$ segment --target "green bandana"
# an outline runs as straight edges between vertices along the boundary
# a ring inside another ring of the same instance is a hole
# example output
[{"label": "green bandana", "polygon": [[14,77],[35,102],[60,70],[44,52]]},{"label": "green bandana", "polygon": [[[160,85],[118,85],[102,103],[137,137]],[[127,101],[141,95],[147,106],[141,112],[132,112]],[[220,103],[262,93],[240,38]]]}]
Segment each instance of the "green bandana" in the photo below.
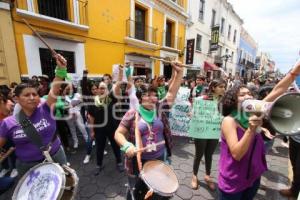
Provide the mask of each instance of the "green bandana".
[{"label": "green bandana", "polygon": [[202,85],[198,85],[196,88],[196,94],[201,94],[202,90],[203,90],[203,86]]},{"label": "green bandana", "polygon": [[98,107],[103,107],[105,105],[110,103],[111,102],[111,98],[110,98],[107,96],[103,98],[100,98],[100,96],[95,96],[95,100],[94,98],[95,102],[95,106]]},{"label": "green bandana", "polygon": [[150,110],[145,109],[144,107],[140,105],[138,109],[139,114],[140,114],[145,121],[150,124],[151,123],[153,122],[156,115],[156,111],[154,110],[148,111]]},{"label": "green bandana", "polygon": [[241,112],[237,112],[237,110],[235,110],[231,112],[231,116],[245,129],[247,129],[249,126],[249,119],[250,115],[249,113]]},{"label": "green bandana", "polygon": [[157,92],[159,100],[163,99],[166,95],[166,91],[167,93],[166,88],[165,86],[161,86],[157,88]]}]

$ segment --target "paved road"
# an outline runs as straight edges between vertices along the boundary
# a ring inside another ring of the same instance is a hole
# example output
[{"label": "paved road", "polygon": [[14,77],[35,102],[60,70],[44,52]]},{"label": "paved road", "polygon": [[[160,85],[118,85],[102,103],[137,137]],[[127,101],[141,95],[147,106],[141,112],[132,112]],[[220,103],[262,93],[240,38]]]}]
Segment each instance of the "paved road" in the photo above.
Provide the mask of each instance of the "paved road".
[{"label": "paved road", "polygon": [[[82,162],[84,155],[84,149],[82,145],[79,149],[76,154],[69,155],[69,159],[72,167],[77,170],[78,175],[80,179],[79,186],[79,190],[76,199],[85,200],[89,199],[92,200],[120,200],[125,198],[127,178],[124,173],[119,173],[116,169],[115,161],[110,146],[107,147],[108,153],[104,158],[105,169],[99,174],[101,175],[95,177],[93,174],[95,169],[95,158],[94,151],[91,163],[84,165]],[[194,144],[190,143],[187,138],[174,137],[175,145],[172,160],[172,166],[179,180],[180,186],[173,199],[176,200],[189,200],[200,200],[217,199],[217,192],[210,192],[203,181],[205,170],[203,161],[200,167],[198,175],[201,183],[198,190],[194,190],[190,189],[190,183],[191,179],[194,149]],[[281,140],[276,140],[271,152],[267,157],[269,171],[265,173],[262,179],[262,185],[255,199],[260,200],[264,199],[271,200],[286,200],[286,198],[281,197],[277,189],[285,188],[288,183],[288,149],[281,146],[280,144]],[[217,149],[213,157],[213,164],[212,175],[216,182],[217,172],[217,168],[219,153]]]}]

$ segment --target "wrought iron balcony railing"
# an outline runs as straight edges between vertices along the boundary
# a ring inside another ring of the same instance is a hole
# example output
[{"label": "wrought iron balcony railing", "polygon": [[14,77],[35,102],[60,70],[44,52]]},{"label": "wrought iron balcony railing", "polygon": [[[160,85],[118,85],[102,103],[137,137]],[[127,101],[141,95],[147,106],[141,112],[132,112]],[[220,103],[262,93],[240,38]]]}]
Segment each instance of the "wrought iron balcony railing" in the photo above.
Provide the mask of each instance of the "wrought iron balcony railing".
[{"label": "wrought iron balcony railing", "polygon": [[162,44],[160,45],[176,49],[181,49],[182,47],[182,38],[174,35],[169,34],[165,31],[163,31],[162,34]]},{"label": "wrought iron balcony railing", "polygon": [[157,29],[146,25],[142,23],[129,19],[126,22],[126,36],[132,38],[155,44],[157,44]]}]

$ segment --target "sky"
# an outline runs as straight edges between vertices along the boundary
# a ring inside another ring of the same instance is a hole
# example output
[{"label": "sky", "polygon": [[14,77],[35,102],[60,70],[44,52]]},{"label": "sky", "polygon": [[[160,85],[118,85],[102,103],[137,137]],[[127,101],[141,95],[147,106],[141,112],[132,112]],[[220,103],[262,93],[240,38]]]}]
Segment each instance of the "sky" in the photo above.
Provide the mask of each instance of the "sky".
[{"label": "sky", "polygon": [[259,51],[267,52],[271,55],[271,59],[275,61],[277,67],[283,74],[290,70],[300,56],[300,0],[227,0],[232,4],[235,11],[244,21],[244,27],[257,43],[259,47]]}]

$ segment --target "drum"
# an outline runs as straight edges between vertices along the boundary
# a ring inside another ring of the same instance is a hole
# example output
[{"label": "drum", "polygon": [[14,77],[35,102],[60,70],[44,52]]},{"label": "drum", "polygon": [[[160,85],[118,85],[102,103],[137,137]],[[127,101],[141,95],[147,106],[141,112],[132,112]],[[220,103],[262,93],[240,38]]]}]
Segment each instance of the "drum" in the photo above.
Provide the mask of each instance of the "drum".
[{"label": "drum", "polygon": [[74,199],[77,191],[78,183],[78,176],[74,170],[66,166],[60,166],[59,164],[48,162],[37,165],[30,169],[20,180],[18,184],[15,189],[12,199],[15,200],[52,200],[57,199],[66,200],[70,200]]},{"label": "drum", "polygon": [[170,166],[169,166],[163,162],[158,160],[153,160],[151,161],[147,161],[144,165],[140,174],[141,179],[145,182],[145,184],[157,194],[161,196],[167,197],[171,197],[177,190],[179,186],[179,183],[176,175]]}]

